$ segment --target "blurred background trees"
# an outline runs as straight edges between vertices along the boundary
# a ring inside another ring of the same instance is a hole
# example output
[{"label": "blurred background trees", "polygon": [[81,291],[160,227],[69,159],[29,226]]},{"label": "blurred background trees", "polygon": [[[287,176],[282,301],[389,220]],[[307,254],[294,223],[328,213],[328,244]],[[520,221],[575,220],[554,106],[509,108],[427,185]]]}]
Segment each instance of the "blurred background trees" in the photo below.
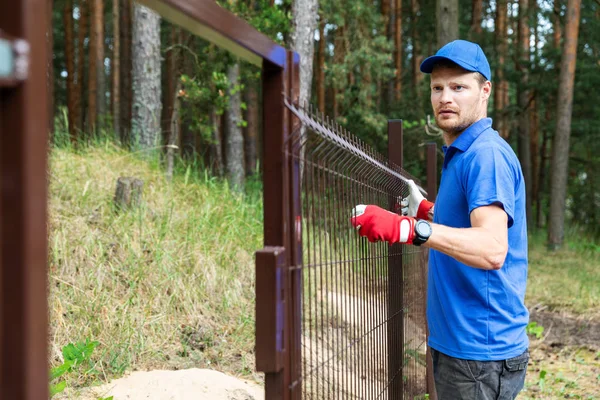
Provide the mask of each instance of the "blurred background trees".
[{"label": "blurred background trees", "polygon": [[[600,83],[600,4],[597,0],[382,0],[378,1],[306,0],[231,0],[221,3],[274,40],[311,58],[304,91],[316,106],[379,151],[385,153],[387,119],[404,119],[405,132],[405,167],[416,176],[424,178],[425,142],[435,141],[441,146],[441,138],[426,126],[430,113],[428,78],[418,70],[420,62],[450,40],[463,37],[480,43],[492,65],[493,95],[489,110],[496,130],[513,146],[522,164],[528,188],[528,216],[531,228],[547,229],[550,222],[550,244],[560,246],[565,229],[562,221],[583,227],[594,235],[599,235],[600,178],[593,172],[600,169],[600,92],[594,90]],[[178,161],[230,179],[232,186],[243,192],[246,178],[260,172],[261,134],[260,71],[159,18],[153,12],[128,0],[53,0],[53,57],[51,65],[54,125],[53,140],[56,145],[86,141],[102,135],[111,137],[118,143],[133,150],[144,148],[167,154],[168,148]]]}]

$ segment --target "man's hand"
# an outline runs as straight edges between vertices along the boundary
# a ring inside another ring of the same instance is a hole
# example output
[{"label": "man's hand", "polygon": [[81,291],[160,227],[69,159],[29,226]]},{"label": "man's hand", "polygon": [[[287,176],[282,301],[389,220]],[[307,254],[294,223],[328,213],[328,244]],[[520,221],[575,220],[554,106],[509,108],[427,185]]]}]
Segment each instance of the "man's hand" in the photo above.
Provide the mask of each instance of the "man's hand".
[{"label": "man's hand", "polygon": [[428,201],[424,197],[413,180],[409,180],[408,183],[410,193],[408,197],[404,198],[401,203],[403,215],[420,219],[428,220],[433,219],[428,215],[434,206],[434,203]]},{"label": "man's hand", "polygon": [[374,205],[358,205],[352,211],[352,217],[351,222],[354,227],[358,229],[359,235],[367,237],[370,242],[382,241],[386,241],[390,243],[399,243],[412,244],[414,236],[415,218],[397,215]]}]

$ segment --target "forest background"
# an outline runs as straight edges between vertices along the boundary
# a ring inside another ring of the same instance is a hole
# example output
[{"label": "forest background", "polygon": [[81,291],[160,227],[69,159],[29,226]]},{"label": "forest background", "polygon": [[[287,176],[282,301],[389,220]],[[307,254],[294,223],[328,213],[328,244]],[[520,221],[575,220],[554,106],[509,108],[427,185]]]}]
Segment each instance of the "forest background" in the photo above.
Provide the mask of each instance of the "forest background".
[{"label": "forest background", "polygon": [[[221,4],[276,41],[297,50],[302,56],[303,97],[361,139],[385,154],[387,119],[404,119],[406,169],[417,177],[424,177],[424,143],[432,141],[442,144],[441,136],[427,124],[430,113],[428,78],[418,70],[420,62],[450,40],[461,38],[479,42],[491,63],[494,95],[489,108],[495,129],[512,145],[520,159],[527,184],[529,227],[547,230],[550,248],[559,248],[563,241],[565,221],[593,236],[599,235],[600,178],[594,172],[600,168],[600,92],[594,89],[600,84],[600,3],[596,0],[573,1],[559,0],[518,1],[468,0],[383,0],[379,1],[301,0],[296,1],[232,0]],[[53,138],[55,144],[84,142],[100,135],[112,137],[126,149],[175,153],[177,160],[210,171],[211,176],[227,178],[233,187],[243,191],[246,179],[260,173],[261,137],[260,70],[236,59],[224,51],[160,19],[154,12],[129,0],[53,0],[50,66]]]}]

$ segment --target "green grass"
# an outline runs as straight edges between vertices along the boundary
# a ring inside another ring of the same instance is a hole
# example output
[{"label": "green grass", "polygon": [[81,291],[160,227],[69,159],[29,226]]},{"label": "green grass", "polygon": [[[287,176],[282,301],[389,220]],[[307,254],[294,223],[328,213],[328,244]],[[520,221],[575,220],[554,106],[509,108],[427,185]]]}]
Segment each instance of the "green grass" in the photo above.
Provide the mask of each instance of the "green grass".
[{"label": "green grass", "polygon": [[[50,362],[52,368],[63,363],[61,349],[65,344],[90,340],[99,341],[89,371],[69,378],[68,386],[79,386],[110,379],[132,369],[202,367],[216,368],[236,375],[251,375],[254,368],[254,252],[262,246],[262,200],[258,188],[244,195],[232,193],[225,182],[180,165],[171,183],[166,180],[157,160],[121,150],[109,142],[99,142],[76,151],[69,148],[54,148],[50,155],[49,252]],[[143,205],[136,210],[117,212],[112,203],[118,176],[136,176],[144,181]]]},{"label": "green grass", "polygon": [[572,228],[565,233],[565,244],[561,250],[552,252],[547,250],[545,232],[536,232],[530,235],[529,242],[529,271],[526,301],[530,307],[539,303],[546,306],[551,310],[567,311],[578,314],[593,314],[600,313],[600,242],[596,239],[587,237],[576,229]]}]

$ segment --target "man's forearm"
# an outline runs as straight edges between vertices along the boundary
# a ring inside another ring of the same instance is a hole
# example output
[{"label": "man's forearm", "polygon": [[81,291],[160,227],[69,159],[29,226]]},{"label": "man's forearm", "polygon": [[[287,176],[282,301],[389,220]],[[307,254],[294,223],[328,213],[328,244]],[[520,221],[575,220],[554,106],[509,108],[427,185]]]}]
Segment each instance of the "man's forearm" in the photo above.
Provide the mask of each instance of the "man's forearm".
[{"label": "man's forearm", "polygon": [[483,227],[461,228],[453,228],[438,224],[432,224],[432,234],[427,242],[423,246],[432,248],[450,256],[463,263],[472,267],[487,270],[496,270],[501,268],[504,262],[507,252],[507,245],[502,238],[495,237],[491,231]]}]

